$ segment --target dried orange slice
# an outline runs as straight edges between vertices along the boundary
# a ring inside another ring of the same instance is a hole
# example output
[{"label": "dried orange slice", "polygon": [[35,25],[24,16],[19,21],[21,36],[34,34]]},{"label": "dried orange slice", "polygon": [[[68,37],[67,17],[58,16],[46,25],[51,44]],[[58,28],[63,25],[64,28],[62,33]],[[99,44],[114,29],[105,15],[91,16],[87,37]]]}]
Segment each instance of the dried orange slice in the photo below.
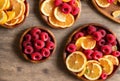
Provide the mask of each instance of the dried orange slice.
[{"label": "dried orange slice", "polygon": [[15,12],[13,11],[6,11],[6,13],[8,17],[8,18],[7,22],[12,20],[12,18],[13,20],[15,16]]},{"label": "dried orange slice", "polygon": [[7,15],[4,11],[0,11],[0,24],[3,24],[7,22]]},{"label": "dried orange slice", "polygon": [[99,79],[102,73],[102,67],[100,66],[101,65],[96,62],[92,61],[88,61],[86,65],[86,71],[84,75],[87,79],[91,80],[95,80]]},{"label": "dried orange slice", "polygon": [[5,25],[12,26],[17,24],[18,20],[19,19],[14,19],[6,23],[5,24]]},{"label": "dried orange slice", "polygon": [[50,16],[52,14],[54,7],[54,0],[46,0],[41,4],[40,8],[41,12],[46,16]]},{"label": "dried orange slice", "polygon": [[4,10],[7,4],[7,0],[0,0],[0,11]]},{"label": "dried orange slice", "polygon": [[98,5],[99,6],[104,8],[110,6],[110,2],[109,4],[107,0],[95,0]]},{"label": "dried orange slice", "polygon": [[106,58],[110,60],[113,64],[113,65],[117,65],[118,66],[119,65],[119,61],[118,58],[112,55],[105,55],[104,58]]},{"label": "dried orange slice", "polygon": [[106,58],[100,58],[99,61],[102,67],[103,67],[103,71],[108,75],[110,75],[113,71],[113,66],[112,62],[108,59]]},{"label": "dried orange slice", "polygon": [[9,9],[10,7],[10,0],[7,0],[7,3],[5,9]]},{"label": "dried orange slice", "polygon": [[66,65],[69,70],[73,72],[79,72],[83,70],[86,64],[87,60],[86,56],[81,52],[79,51],[77,51],[72,53],[67,57],[66,61]]},{"label": "dried orange slice", "polygon": [[80,77],[83,75],[84,75],[85,71],[86,71],[86,67],[84,67],[82,71],[77,73],[77,76]]},{"label": "dried orange slice", "polygon": [[18,20],[17,24],[21,23],[24,19],[25,17],[23,14],[22,16],[18,18]]}]

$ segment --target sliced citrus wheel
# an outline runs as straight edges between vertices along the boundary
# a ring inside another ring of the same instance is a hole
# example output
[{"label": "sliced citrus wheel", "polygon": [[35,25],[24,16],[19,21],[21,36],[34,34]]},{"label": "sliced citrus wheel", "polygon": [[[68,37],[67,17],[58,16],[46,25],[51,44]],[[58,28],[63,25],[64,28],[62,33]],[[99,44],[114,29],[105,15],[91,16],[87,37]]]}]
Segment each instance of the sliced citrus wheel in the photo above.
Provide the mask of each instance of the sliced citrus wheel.
[{"label": "sliced citrus wheel", "polygon": [[86,67],[84,67],[82,71],[77,73],[78,78],[79,77],[83,76],[86,70]]},{"label": "sliced citrus wheel", "polygon": [[0,24],[3,24],[7,22],[7,15],[4,11],[0,11]]},{"label": "sliced citrus wheel", "polygon": [[65,22],[66,21],[66,17],[67,15],[62,12],[59,7],[56,7],[54,10],[54,15],[57,20],[61,22]]},{"label": "sliced citrus wheel", "polygon": [[118,58],[112,55],[105,55],[104,58],[106,58],[110,60],[113,64],[113,65],[117,65],[118,66],[119,65],[119,61]]},{"label": "sliced citrus wheel", "polygon": [[102,67],[100,66],[101,65],[96,62],[92,61],[88,61],[86,65],[86,72],[84,74],[85,77],[90,80],[95,80],[99,79],[102,73]]},{"label": "sliced citrus wheel", "polygon": [[114,18],[116,18],[120,16],[120,10],[117,10],[112,13],[112,14]]},{"label": "sliced citrus wheel", "polygon": [[4,10],[7,4],[7,0],[0,0],[0,11]]},{"label": "sliced citrus wheel", "polygon": [[113,71],[113,66],[112,62],[108,59],[106,58],[100,58],[99,61],[102,67],[103,67],[103,71],[108,75],[110,75]]},{"label": "sliced citrus wheel", "polygon": [[107,0],[95,0],[98,5],[99,6],[104,8],[110,6],[110,2],[109,4]]},{"label": "sliced citrus wheel", "polygon": [[17,24],[22,22],[24,20],[25,16],[23,14],[22,16],[18,18],[18,20]]},{"label": "sliced citrus wheel", "polygon": [[46,16],[50,16],[52,14],[54,7],[54,0],[45,0],[41,5],[40,9],[42,13]]},{"label": "sliced citrus wheel", "polygon": [[6,13],[8,17],[7,22],[12,20],[12,18],[13,20],[15,16],[15,12],[13,11],[6,11]]},{"label": "sliced citrus wheel", "polygon": [[5,9],[9,9],[10,7],[10,0],[7,0],[7,3]]},{"label": "sliced citrus wheel", "polygon": [[16,25],[18,21],[18,19],[14,19],[6,23],[5,24],[5,25],[12,26]]},{"label": "sliced citrus wheel", "polygon": [[81,52],[79,51],[77,51],[72,53],[67,57],[66,61],[66,65],[69,70],[73,72],[78,72],[82,71],[86,64],[87,60],[86,56]]}]

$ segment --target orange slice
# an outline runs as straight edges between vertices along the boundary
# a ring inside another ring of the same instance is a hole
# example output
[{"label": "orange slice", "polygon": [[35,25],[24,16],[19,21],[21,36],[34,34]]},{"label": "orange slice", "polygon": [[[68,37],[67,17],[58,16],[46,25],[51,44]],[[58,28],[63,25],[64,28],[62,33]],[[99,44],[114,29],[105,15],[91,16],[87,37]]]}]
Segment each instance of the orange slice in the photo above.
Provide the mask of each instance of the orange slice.
[{"label": "orange slice", "polygon": [[79,51],[77,51],[72,53],[67,57],[66,61],[66,65],[69,70],[73,72],[79,72],[83,70],[86,64],[87,60],[86,56],[81,52]]},{"label": "orange slice", "polygon": [[79,77],[83,76],[86,70],[86,67],[84,67],[84,69],[80,72],[77,73],[78,78]]},{"label": "orange slice", "polygon": [[91,80],[95,80],[99,79],[102,73],[102,68],[99,64],[95,62],[96,63],[89,61],[88,61],[86,65],[86,71],[84,75],[87,79]]},{"label": "orange slice", "polygon": [[3,24],[7,22],[7,15],[4,11],[0,11],[0,24]]},{"label": "orange slice", "polygon": [[110,6],[110,2],[109,4],[107,0],[95,0],[98,5],[99,6],[105,8]]},{"label": "orange slice", "polygon": [[18,19],[14,19],[6,23],[5,24],[5,25],[12,26],[16,25],[18,21]]},{"label": "orange slice", "polygon": [[66,14],[65,14],[61,11],[59,7],[56,7],[54,10],[54,15],[57,20],[61,22],[65,22],[66,20]]},{"label": "orange slice", "polygon": [[7,22],[12,20],[12,18],[13,20],[15,16],[15,12],[13,11],[6,11],[6,13],[8,17]]},{"label": "orange slice", "polygon": [[61,0],[64,2],[68,2],[72,0],[70,0]]},{"label": "orange slice", "polygon": [[100,58],[99,61],[102,67],[103,67],[103,71],[106,73],[108,74],[106,75],[110,75],[113,71],[113,65],[111,61],[105,58]]},{"label": "orange slice", "polygon": [[7,0],[0,0],[0,11],[4,10],[7,4]]},{"label": "orange slice", "polygon": [[42,13],[46,16],[50,16],[52,13],[54,6],[54,0],[45,0],[41,5],[40,9]]},{"label": "orange slice", "polygon": [[7,3],[5,9],[9,9],[10,7],[10,0],[7,0]]},{"label": "orange slice", "polygon": [[19,16],[17,24],[21,23],[24,19],[26,17],[24,15],[20,17]]},{"label": "orange slice", "polygon": [[105,55],[104,58],[106,58],[110,60],[113,64],[113,65],[117,65],[118,66],[119,65],[119,61],[118,58],[112,55]]}]

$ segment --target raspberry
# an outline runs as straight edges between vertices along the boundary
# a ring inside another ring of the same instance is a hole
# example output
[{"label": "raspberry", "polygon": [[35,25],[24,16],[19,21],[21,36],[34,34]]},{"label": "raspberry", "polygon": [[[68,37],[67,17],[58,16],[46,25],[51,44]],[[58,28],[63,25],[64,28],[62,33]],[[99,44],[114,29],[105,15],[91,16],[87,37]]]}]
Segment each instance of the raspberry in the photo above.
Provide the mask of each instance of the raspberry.
[{"label": "raspberry", "polygon": [[87,30],[88,34],[93,34],[91,33],[96,32],[96,27],[91,25],[90,25]]},{"label": "raspberry", "polygon": [[29,46],[30,45],[31,46],[32,45],[31,42],[27,41],[23,41],[23,47]]},{"label": "raspberry", "polygon": [[40,39],[43,41],[47,41],[49,37],[48,34],[49,33],[43,32],[41,33],[40,34]]},{"label": "raspberry", "polygon": [[91,60],[92,58],[92,56],[93,50],[87,49],[89,50],[85,50],[84,52],[87,58],[87,59]]},{"label": "raspberry", "polygon": [[32,38],[30,34],[26,34],[25,37],[26,42],[27,41],[31,41],[31,37]]},{"label": "raspberry", "polygon": [[110,3],[112,3],[116,0],[107,0],[109,4]]},{"label": "raspberry", "polygon": [[102,46],[106,44],[104,43],[106,43],[104,39],[99,40],[101,41],[97,41],[98,46]]},{"label": "raspberry", "polygon": [[99,29],[101,30],[97,30],[102,34],[102,37],[105,37],[106,33],[107,32],[103,29]]},{"label": "raspberry", "polygon": [[117,41],[115,41],[110,44],[113,46],[117,45]]},{"label": "raspberry", "polygon": [[62,4],[62,0],[55,0],[54,2],[55,6],[60,6]]},{"label": "raspberry", "polygon": [[42,48],[41,53],[43,57],[49,57],[50,56],[50,52],[48,48]]},{"label": "raspberry", "polygon": [[76,40],[81,37],[84,36],[84,33],[80,32],[77,32],[74,37],[75,41]]},{"label": "raspberry", "polygon": [[101,74],[101,78],[104,80],[109,76],[104,72]]},{"label": "raspberry", "polygon": [[105,54],[110,54],[112,51],[112,47],[109,45],[105,45],[101,47],[102,52]]},{"label": "raspberry", "polygon": [[41,40],[36,40],[34,44],[35,48],[39,50],[40,49],[42,49],[45,45],[45,43]]},{"label": "raspberry", "polygon": [[71,15],[72,14],[73,15],[77,15],[78,14],[80,10],[79,7],[72,7]]},{"label": "raspberry", "polygon": [[107,34],[106,38],[109,43],[111,43],[115,41],[116,40],[115,36],[111,34]]},{"label": "raspberry", "polygon": [[62,12],[66,14],[70,13],[72,11],[72,7],[68,4],[67,3],[63,3],[61,9]]},{"label": "raspberry", "polygon": [[113,56],[118,57],[120,56],[120,52],[118,51],[113,51],[112,54]]},{"label": "raspberry", "polygon": [[42,31],[38,28],[33,28],[30,32],[30,33],[33,37],[34,34],[35,37],[36,34],[40,34],[41,32]]},{"label": "raspberry", "polygon": [[93,54],[93,59],[96,60],[97,60],[103,57],[103,54],[99,51],[94,51]]},{"label": "raspberry", "polygon": [[41,60],[42,59],[42,55],[38,52],[34,52],[36,53],[32,53],[31,56],[32,60],[37,61]]},{"label": "raspberry", "polygon": [[36,35],[32,35],[32,40],[34,41],[39,39],[39,35],[37,33]]},{"label": "raspberry", "polygon": [[66,50],[70,53],[74,52],[75,50],[76,52],[76,48],[75,44],[72,43],[68,45]]},{"label": "raspberry", "polygon": [[33,52],[34,51],[32,46],[26,46],[24,49],[24,53],[27,54],[32,54]]},{"label": "raspberry", "polygon": [[101,40],[102,36],[102,34],[101,33],[97,31],[98,32],[95,32],[92,34],[94,39],[97,41]]},{"label": "raspberry", "polygon": [[51,50],[55,48],[55,44],[51,41],[47,41],[46,45],[46,49],[47,47],[50,51]]},{"label": "raspberry", "polygon": [[73,6],[75,4],[75,0],[72,0],[68,3]]}]

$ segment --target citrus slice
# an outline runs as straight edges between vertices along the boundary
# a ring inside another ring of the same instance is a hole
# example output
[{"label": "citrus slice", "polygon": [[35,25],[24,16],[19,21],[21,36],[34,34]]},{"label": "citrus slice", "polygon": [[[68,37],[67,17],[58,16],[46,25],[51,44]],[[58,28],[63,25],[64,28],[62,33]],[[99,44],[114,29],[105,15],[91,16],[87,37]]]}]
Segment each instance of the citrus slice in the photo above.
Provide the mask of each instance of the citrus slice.
[{"label": "citrus slice", "polygon": [[13,20],[15,16],[15,12],[13,11],[6,11],[6,13],[8,17],[7,22],[12,20],[12,18]]},{"label": "citrus slice", "polygon": [[77,76],[80,77],[83,75],[84,75],[85,71],[86,71],[86,67],[84,67],[82,71],[77,73]]},{"label": "citrus slice", "polygon": [[91,36],[86,36],[84,40],[82,41],[81,45],[83,49],[93,49],[96,45],[96,40],[92,38],[94,37]]},{"label": "citrus slice", "polygon": [[42,13],[46,16],[50,16],[52,14],[54,6],[54,0],[45,0],[41,5],[40,9]]},{"label": "citrus slice", "polygon": [[68,2],[72,0],[70,0],[61,0],[64,2]]},{"label": "citrus slice", "polygon": [[99,6],[104,8],[110,6],[110,2],[109,4],[107,0],[95,0],[98,5]]},{"label": "citrus slice", "polygon": [[102,73],[102,67],[100,66],[101,65],[93,61],[88,61],[86,65],[86,72],[84,74],[85,77],[90,80],[95,80],[99,79]]},{"label": "citrus slice", "polygon": [[114,18],[116,18],[120,16],[120,10],[117,10],[112,13],[112,14]]},{"label": "citrus slice", "polygon": [[110,75],[113,71],[113,65],[111,61],[105,58],[100,58],[99,61],[102,67],[103,67],[103,71],[108,75]]},{"label": "citrus slice", "polygon": [[113,65],[117,65],[118,66],[119,65],[119,61],[118,58],[112,55],[105,55],[104,58],[106,58],[110,60],[113,64]]},{"label": "citrus slice", "polygon": [[24,15],[20,17],[19,16],[17,24],[21,23],[24,19],[26,17]]},{"label": "citrus slice", "polygon": [[3,24],[7,22],[7,15],[4,11],[0,11],[0,24]]},{"label": "citrus slice", "polygon": [[86,64],[87,60],[86,56],[81,52],[79,51],[77,51],[72,53],[67,57],[66,61],[66,65],[69,70],[73,72],[78,72],[82,71]]},{"label": "citrus slice", "polygon": [[18,19],[14,19],[6,23],[5,24],[5,25],[12,26],[16,25],[18,21]]},{"label": "citrus slice", "polygon": [[9,9],[10,7],[10,0],[7,0],[7,3],[5,9]]},{"label": "citrus slice", "polygon": [[7,4],[7,0],[0,0],[0,11],[4,10]]},{"label": "citrus slice", "polygon": [[66,20],[66,14],[65,14],[61,11],[59,7],[56,7],[54,10],[54,15],[57,20],[61,22],[65,22]]}]

